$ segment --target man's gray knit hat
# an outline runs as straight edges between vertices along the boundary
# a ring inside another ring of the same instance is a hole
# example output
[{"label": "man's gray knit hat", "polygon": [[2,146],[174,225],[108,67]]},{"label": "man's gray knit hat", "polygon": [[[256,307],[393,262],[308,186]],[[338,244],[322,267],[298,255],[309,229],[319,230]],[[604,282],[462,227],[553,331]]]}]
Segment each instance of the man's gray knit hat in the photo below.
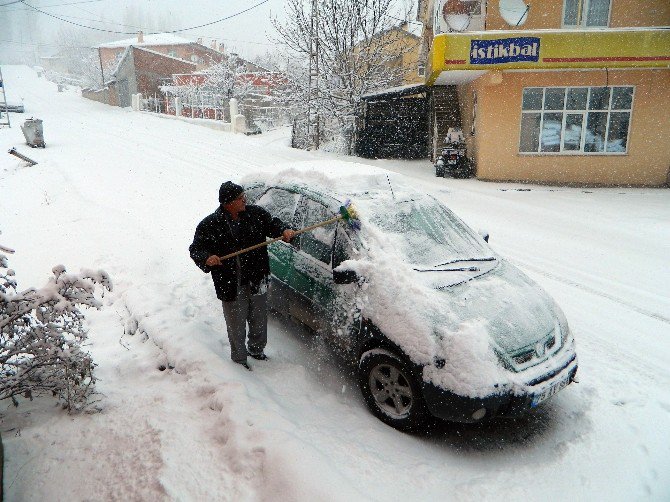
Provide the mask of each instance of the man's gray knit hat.
[{"label": "man's gray knit hat", "polygon": [[223,183],[220,187],[219,192],[219,202],[222,204],[226,204],[236,199],[240,194],[244,192],[244,188],[241,186],[232,182],[233,181],[228,181]]}]

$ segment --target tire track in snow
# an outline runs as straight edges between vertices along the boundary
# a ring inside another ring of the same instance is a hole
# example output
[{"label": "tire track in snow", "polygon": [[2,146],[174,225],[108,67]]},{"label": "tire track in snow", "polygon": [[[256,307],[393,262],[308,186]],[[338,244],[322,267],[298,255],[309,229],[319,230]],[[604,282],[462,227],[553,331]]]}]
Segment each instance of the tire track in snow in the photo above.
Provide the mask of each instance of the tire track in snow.
[{"label": "tire track in snow", "polygon": [[670,324],[670,318],[656,312],[642,308],[630,302],[611,294],[605,292],[563,276],[550,272],[545,269],[518,258],[506,258],[517,266],[527,269],[551,279],[603,298],[607,299],[630,309],[640,314],[657,320],[666,324]]}]

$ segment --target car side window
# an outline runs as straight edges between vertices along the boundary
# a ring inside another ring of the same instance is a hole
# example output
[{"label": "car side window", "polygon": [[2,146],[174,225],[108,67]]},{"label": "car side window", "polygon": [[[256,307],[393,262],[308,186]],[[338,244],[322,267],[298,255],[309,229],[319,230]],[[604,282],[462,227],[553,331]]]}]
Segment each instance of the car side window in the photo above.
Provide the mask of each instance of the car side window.
[{"label": "car side window", "polygon": [[274,217],[279,218],[286,226],[292,226],[296,207],[301,195],[286,190],[275,188],[271,188],[257,200],[256,205],[264,208]]},{"label": "car side window", "polygon": [[[330,264],[336,225],[332,224],[326,226],[320,227],[300,235],[300,249],[311,256],[324,263]],[[328,210],[326,206],[310,199],[306,198],[301,209],[303,214],[302,227],[305,227],[319,223],[329,219],[334,216],[333,212]]]},{"label": "car side window", "polygon": [[256,204],[256,200],[262,195],[266,188],[262,185],[258,185],[260,186],[245,187],[245,192],[247,203],[252,204]]},{"label": "car side window", "polygon": [[354,253],[354,247],[351,240],[347,234],[343,224],[339,223],[337,228],[333,256],[333,268],[337,267],[344,261],[351,259]]}]

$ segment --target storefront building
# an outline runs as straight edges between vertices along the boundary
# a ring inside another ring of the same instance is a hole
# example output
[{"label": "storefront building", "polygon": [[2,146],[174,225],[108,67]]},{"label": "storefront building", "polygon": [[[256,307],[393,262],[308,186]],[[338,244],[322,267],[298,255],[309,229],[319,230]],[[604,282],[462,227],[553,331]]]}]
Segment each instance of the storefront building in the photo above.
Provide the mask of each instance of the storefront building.
[{"label": "storefront building", "polygon": [[[419,19],[425,24],[424,43],[427,66],[426,82],[432,89],[434,104],[431,126],[433,156],[441,147],[448,127],[461,126],[465,134],[468,154],[476,166],[477,177],[484,180],[519,181],[559,184],[662,186],[670,181],[670,3],[666,0],[457,0],[423,1],[419,5]],[[441,114],[446,99],[457,113]]]}]

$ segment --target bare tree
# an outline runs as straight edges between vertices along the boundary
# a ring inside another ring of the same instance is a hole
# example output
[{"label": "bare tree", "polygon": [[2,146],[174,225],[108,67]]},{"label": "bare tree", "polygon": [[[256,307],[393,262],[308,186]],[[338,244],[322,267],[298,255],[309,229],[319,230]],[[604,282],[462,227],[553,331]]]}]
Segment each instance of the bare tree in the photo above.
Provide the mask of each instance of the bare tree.
[{"label": "bare tree", "polygon": [[67,79],[71,81],[77,81],[82,87],[97,88],[102,85],[100,65],[97,51],[93,48],[91,39],[77,31],[69,28],[62,28],[56,35],[56,42],[59,47],[59,56],[63,59],[66,75],[60,74],[49,75],[49,79],[59,82]]},{"label": "bare tree", "polygon": [[95,293],[101,288],[111,290],[111,283],[106,273],[102,271],[83,270],[78,274],[68,274],[61,265],[53,269],[53,276],[43,288],[17,292],[15,274],[8,266],[7,256],[3,252],[12,252],[0,245],[0,400],[10,399],[18,406],[17,396],[31,398],[43,394],[51,394],[63,402],[67,410],[78,409],[85,405],[95,382],[93,372],[94,364],[90,355],[82,348],[88,336],[84,324],[84,316],[78,307],[83,306],[99,308],[101,304]]},{"label": "bare tree", "polygon": [[[307,100],[331,127],[347,136],[350,150],[353,124],[358,112],[361,96],[373,91],[398,85],[405,70],[398,63],[398,58],[413,48],[394,26],[399,20],[391,14],[396,10],[395,0],[319,0],[317,16],[312,11],[310,0],[286,0],[287,21],[282,24],[275,20],[274,25],[279,34],[280,41],[297,62],[288,72],[292,87],[291,94],[294,100],[301,100],[303,109]],[[315,52],[319,62],[318,77],[310,79],[308,62]],[[318,84],[318,93],[313,90]]]}]

